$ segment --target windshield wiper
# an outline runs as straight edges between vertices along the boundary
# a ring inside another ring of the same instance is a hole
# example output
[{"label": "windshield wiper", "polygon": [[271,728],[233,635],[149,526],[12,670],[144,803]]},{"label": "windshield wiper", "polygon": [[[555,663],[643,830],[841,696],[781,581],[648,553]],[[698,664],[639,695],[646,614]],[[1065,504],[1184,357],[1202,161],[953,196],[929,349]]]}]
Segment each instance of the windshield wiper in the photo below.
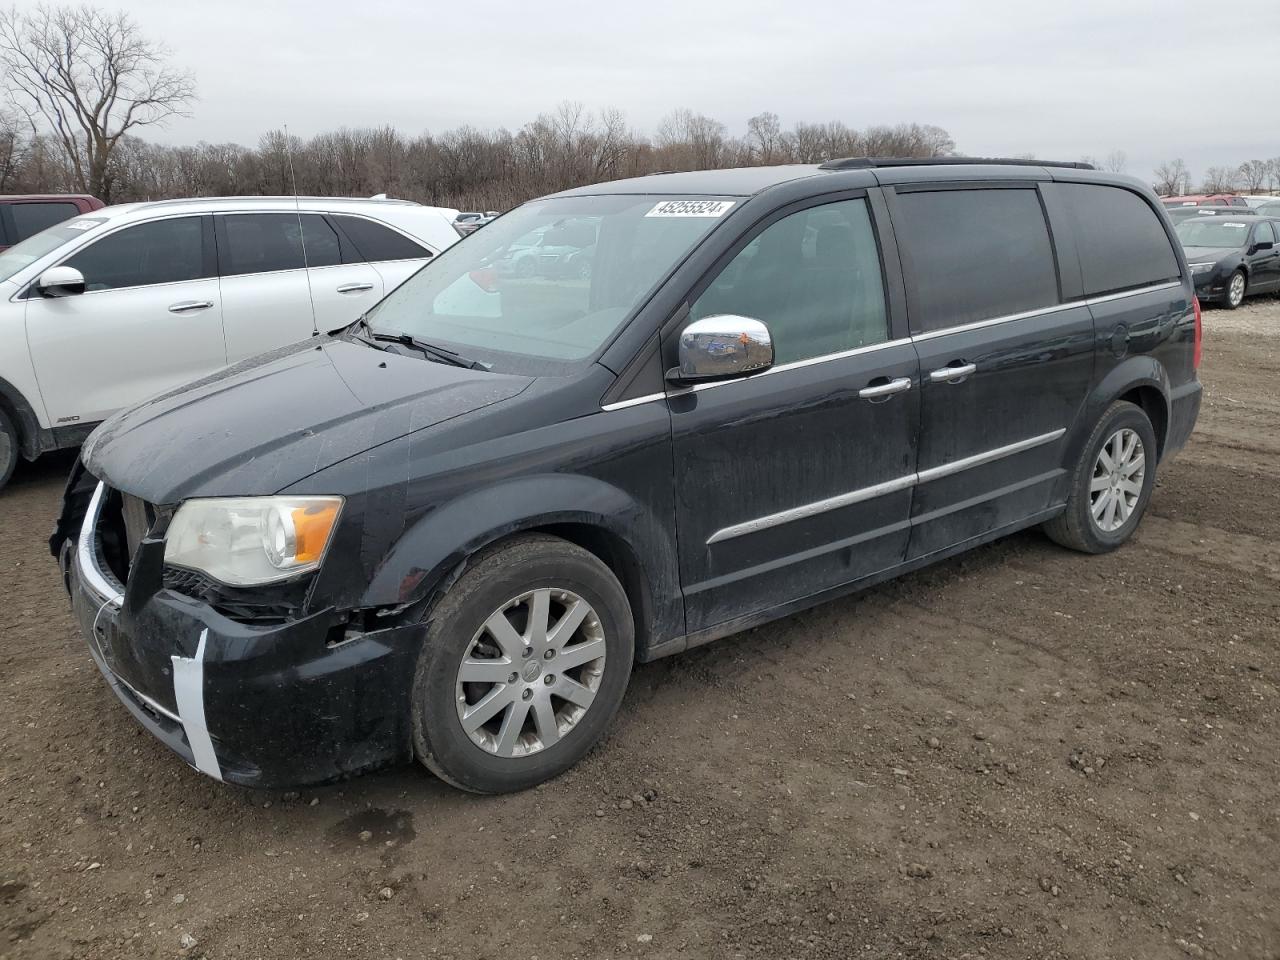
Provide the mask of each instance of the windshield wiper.
[{"label": "windshield wiper", "polygon": [[[349,325],[330,332],[332,334],[347,333],[360,342],[377,349],[386,349],[381,343],[395,343],[415,349],[434,361],[467,369],[490,370],[490,366],[474,359],[465,357],[454,351],[426,342],[404,332],[391,333],[375,331],[363,314]],[[358,335],[357,331],[363,327],[369,336]]]},{"label": "windshield wiper", "polygon": [[[476,360],[465,357],[456,352],[427,342],[404,332],[391,333],[387,332],[376,332],[369,328],[372,338],[377,341],[385,341],[397,343],[418,350],[434,361],[467,369],[488,370],[488,365]],[[367,320],[362,322],[368,328]]]}]

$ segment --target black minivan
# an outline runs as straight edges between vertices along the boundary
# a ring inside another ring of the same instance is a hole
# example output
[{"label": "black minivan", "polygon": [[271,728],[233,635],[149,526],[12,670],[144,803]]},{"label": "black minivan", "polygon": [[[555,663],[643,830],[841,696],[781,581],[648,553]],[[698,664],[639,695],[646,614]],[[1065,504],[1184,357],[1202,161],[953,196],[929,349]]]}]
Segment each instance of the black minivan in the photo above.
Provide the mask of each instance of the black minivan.
[{"label": "black minivan", "polygon": [[[1093,553],[1114,549],[1134,533],[1150,497],[1158,464],[1186,442],[1199,410],[1200,315],[1187,266],[1157,197],[1139,182],[1077,165],[1008,161],[847,159],[820,164],[665,174],[585,187],[526,203],[448,249],[351,326],[234,366],[109,419],[84,444],[52,543],[91,653],[111,688],[139,722],[203,773],[235,784],[275,787],[327,781],[414,757],[454,786],[483,793],[525,788],[566,770],[598,741],[621,704],[633,665],[702,644],[1040,523],[1059,544]],[[496,266],[529,247],[546,259],[518,272]],[[577,252],[590,269],[562,269]]]}]

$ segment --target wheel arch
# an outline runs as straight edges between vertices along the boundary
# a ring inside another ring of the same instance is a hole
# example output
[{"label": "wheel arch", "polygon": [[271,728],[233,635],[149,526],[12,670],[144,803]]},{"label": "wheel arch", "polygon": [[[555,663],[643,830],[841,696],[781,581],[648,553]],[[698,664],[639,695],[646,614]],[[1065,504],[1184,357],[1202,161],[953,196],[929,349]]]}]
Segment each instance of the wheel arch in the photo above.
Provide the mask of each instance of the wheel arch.
[{"label": "wheel arch", "polygon": [[56,445],[51,432],[42,429],[35,411],[20,391],[7,380],[0,378],[0,405],[13,424],[18,433],[19,449],[22,455],[28,460],[32,460],[41,453],[54,449]]},{"label": "wheel arch", "polygon": [[1085,402],[1082,413],[1070,434],[1064,457],[1064,464],[1075,464],[1097,422],[1111,405],[1118,400],[1133,402],[1143,410],[1151,421],[1157,440],[1157,458],[1162,458],[1167,445],[1170,422],[1170,379],[1163,365],[1151,356],[1139,355],[1127,358],[1119,363],[1096,384]]},{"label": "wheel arch", "polygon": [[423,614],[460,577],[476,554],[517,536],[537,532],[559,537],[590,552],[614,573],[622,585],[632,609],[638,659],[651,659],[651,651],[684,634],[683,605],[679,591],[674,542],[668,528],[618,486],[584,476],[539,475],[519,478],[464,495],[426,514],[399,537],[379,564],[358,605],[363,608],[399,607]]}]

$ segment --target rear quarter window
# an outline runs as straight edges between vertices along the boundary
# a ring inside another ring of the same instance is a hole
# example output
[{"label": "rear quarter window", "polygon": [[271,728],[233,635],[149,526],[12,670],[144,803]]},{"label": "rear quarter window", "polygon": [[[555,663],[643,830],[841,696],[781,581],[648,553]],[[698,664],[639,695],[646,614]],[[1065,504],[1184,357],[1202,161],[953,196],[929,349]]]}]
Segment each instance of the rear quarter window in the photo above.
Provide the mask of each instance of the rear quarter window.
[{"label": "rear quarter window", "polygon": [[1171,242],[1155,212],[1141,196],[1124,188],[1104,185],[1063,183],[1057,185],[1075,234],[1085,295],[1098,295],[1178,279],[1181,273]]},{"label": "rear quarter window", "polygon": [[364,261],[377,262],[410,259],[421,259],[431,256],[431,252],[398,232],[383,225],[361,217],[338,215],[333,217],[343,232],[352,242]]},{"label": "rear quarter window", "polygon": [[19,242],[47,228],[77,215],[80,211],[74,203],[64,202],[22,202],[8,205],[12,218],[14,234],[12,242]]},{"label": "rear quarter window", "polygon": [[1004,189],[965,189],[903,193],[897,196],[894,224],[907,265],[912,328],[922,333],[1056,305],[1059,301],[1056,267],[1048,228],[1036,189],[1008,188]]}]

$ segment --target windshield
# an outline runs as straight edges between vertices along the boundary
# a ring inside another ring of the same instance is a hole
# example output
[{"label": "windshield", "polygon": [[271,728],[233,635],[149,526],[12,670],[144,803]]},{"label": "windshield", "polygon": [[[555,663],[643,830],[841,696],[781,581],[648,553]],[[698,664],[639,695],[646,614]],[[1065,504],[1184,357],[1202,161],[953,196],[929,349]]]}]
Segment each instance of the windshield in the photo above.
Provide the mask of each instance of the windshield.
[{"label": "windshield", "polygon": [[536,374],[566,372],[601,348],[655,287],[736,203],[729,199],[607,195],[538,200],[524,205],[447,249],[375,307],[366,318],[377,332],[405,333],[485,362],[497,371]]},{"label": "windshield", "polygon": [[25,267],[107,221],[103,218],[77,217],[52,226],[32,236],[0,253],[0,281],[8,280]]},{"label": "windshield", "polygon": [[1243,247],[1247,240],[1250,222],[1215,217],[1210,218],[1186,220],[1179,223],[1174,227],[1183,246],[1214,247]]}]

